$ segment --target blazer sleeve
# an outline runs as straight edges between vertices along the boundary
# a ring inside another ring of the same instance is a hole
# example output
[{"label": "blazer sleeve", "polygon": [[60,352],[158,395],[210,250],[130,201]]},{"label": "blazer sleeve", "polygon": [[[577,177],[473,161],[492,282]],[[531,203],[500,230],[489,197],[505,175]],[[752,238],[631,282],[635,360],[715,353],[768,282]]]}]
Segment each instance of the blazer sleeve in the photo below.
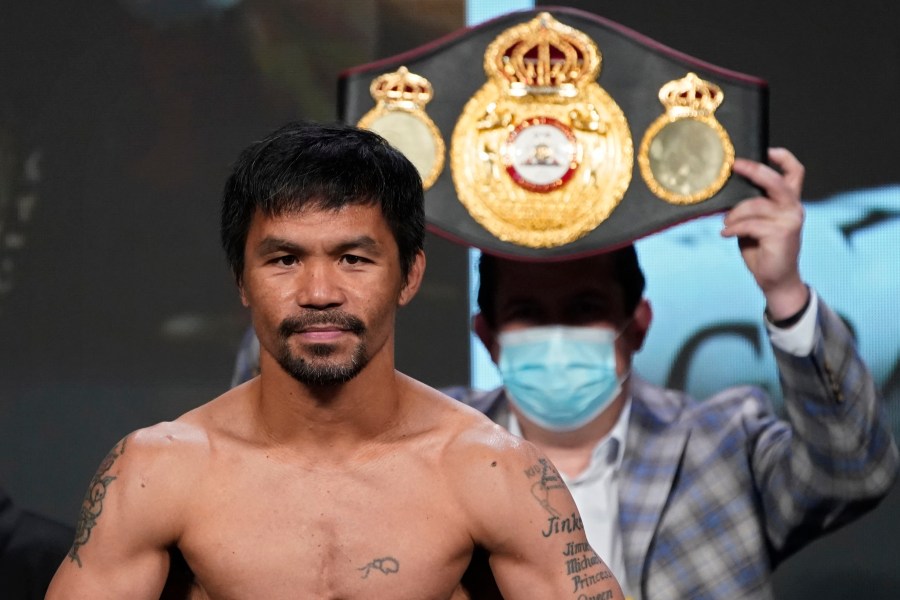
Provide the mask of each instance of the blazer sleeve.
[{"label": "blazer sleeve", "polygon": [[898,471],[898,452],[880,397],[870,373],[858,354],[852,335],[839,316],[819,299],[814,347],[808,356],[798,357],[774,348],[789,424],[764,429],[756,439],[752,459],[768,535],[777,559],[783,559],[813,539],[846,523],[874,507],[890,490]]}]

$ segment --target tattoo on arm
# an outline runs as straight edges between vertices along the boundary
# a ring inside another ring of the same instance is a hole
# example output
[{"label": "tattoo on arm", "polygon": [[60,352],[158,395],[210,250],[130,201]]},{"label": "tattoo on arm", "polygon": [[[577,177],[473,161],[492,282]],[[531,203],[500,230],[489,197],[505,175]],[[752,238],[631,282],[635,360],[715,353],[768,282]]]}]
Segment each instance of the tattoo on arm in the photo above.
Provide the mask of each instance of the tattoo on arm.
[{"label": "tattoo on arm", "polygon": [[68,554],[70,560],[76,562],[78,566],[82,568],[82,562],[78,553],[80,548],[86,544],[90,537],[92,528],[95,526],[103,508],[102,504],[109,484],[117,478],[107,474],[115,462],[125,451],[126,439],[123,439],[114,447],[104,459],[90,483],[84,498],[77,523],[74,543]]},{"label": "tattoo on arm", "polygon": [[[614,591],[609,584],[613,576],[608,567],[586,541],[567,541],[562,553],[565,563],[567,573],[573,585],[572,595],[577,594],[578,600],[607,600],[613,598]],[[552,491],[566,488],[562,477],[550,461],[544,458],[539,458],[538,463],[525,470],[526,477],[537,480],[531,485],[531,494],[548,513],[546,526],[541,532],[544,538],[562,534],[567,536],[584,530],[583,520],[574,510],[568,517],[564,517],[550,502]],[[604,589],[596,589],[599,584]]]},{"label": "tattoo on arm", "polygon": [[539,479],[531,486],[531,493],[543,508],[549,513],[546,527],[541,533],[546,539],[555,534],[566,533],[573,533],[584,529],[582,519],[574,512],[566,518],[555,508],[550,504],[550,495],[555,490],[565,489],[565,484],[555,467],[547,459],[541,458],[538,463],[525,471],[526,476],[530,478],[536,477]]},{"label": "tattoo on arm", "polygon": [[387,575],[399,572],[399,561],[392,557],[389,556],[375,559],[363,567],[357,569],[363,572],[362,578],[366,579],[373,569],[381,572]]},{"label": "tattoo on arm", "polygon": [[572,593],[580,593],[578,598],[586,598],[604,600],[613,597],[613,591],[609,589],[598,591],[592,588],[597,585],[609,581],[613,576],[608,567],[587,543],[568,542],[562,554],[565,558],[566,570],[574,586]]},{"label": "tattoo on arm", "polygon": [[541,458],[537,464],[525,470],[525,474],[529,479],[537,476],[538,480],[531,486],[531,492],[534,497],[541,505],[546,510],[553,516],[559,517],[560,513],[550,505],[550,494],[553,490],[566,488],[557,470],[547,459]]}]

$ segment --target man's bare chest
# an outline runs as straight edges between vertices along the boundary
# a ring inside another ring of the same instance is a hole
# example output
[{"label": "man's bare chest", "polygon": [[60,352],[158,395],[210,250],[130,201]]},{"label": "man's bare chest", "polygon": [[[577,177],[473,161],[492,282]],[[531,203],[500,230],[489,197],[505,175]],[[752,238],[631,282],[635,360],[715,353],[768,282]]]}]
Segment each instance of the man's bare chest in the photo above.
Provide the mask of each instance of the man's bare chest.
[{"label": "man's bare chest", "polygon": [[185,531],[179,545],[199,584],[210,599],[260,598],[449,598],[467,565],[472,543],[466,521],[438,475],[413,465],[387,461],[378,466],[356,470],[308,470],[287,468],[227,469],[206,479],[198,488],[198,501],[192,504]]}]

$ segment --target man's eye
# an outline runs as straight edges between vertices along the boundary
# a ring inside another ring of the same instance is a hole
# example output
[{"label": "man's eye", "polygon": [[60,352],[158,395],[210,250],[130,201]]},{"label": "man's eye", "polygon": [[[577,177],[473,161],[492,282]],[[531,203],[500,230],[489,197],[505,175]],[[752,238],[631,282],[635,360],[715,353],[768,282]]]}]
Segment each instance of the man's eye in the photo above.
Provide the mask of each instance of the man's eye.
[{"label": "man's eye", "polygon": [[273,262],[281,266],[291,266],[297,263],[297,257],[290,255],[283,255],[285,256],[280,256],[274,259],[273,258]]},{"label": "man's eye", "polygon": [[503,322],[510,322],[512,321],[530,323],[538,323],[542,317],[540,311],[536,306],[522,304],[508,307],[503,311],[502,318]]},{"label": "man's eye", "polygon": [[355,255],[348,255],[350,254],[342,256],[342,260],[345,264],[352,265],[357,265],[362,264],[365,262],[369,262],[365,258]]},{"label": "man's eye", "polygon": [[608,304],[604,302],[595,300],[586,300],[575,302],[569,306],[569,315],[573,321],[589,322],[593,321],[604,320],[610,318],[610,308]]}]

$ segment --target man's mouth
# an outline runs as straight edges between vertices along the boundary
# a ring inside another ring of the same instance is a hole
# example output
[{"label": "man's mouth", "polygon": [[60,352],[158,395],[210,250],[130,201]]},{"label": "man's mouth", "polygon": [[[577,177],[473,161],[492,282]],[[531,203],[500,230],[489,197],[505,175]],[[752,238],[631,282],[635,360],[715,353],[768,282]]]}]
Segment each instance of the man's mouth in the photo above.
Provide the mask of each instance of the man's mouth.
[{"label": "man's mouth", "polygon": [[304,328],[296,332],[298,335],[307,340],[321,343],[335,340],[350,332],[347,328],[340,327],[336,326],[317,326]]},{"label": "man's mouth", "polygon": [[284,319],[280,327],[280,333],[285,338],[294,335],[298,335],[302,338],[313,342],[326,342],[336,340],[348,333],[358,335],[365,331],[365,325],[360,319],[350,314],[340,311],[317,313],[306,313]]}]

